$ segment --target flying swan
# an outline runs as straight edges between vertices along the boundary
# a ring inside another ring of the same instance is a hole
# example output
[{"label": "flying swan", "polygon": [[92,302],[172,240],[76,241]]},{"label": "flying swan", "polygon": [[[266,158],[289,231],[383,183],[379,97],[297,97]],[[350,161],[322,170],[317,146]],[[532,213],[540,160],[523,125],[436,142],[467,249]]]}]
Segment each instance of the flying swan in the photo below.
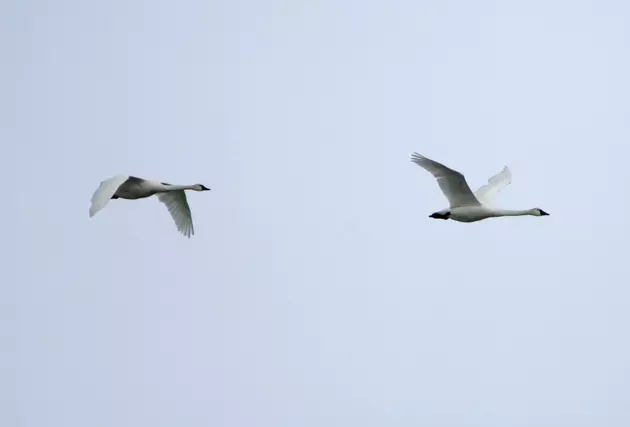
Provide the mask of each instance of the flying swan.
[{"label": "flying swan", "polygon": [[157,195],[159,201],[165,204],[179,232],[189,238],[194,234],[191,212],[186,197],[185,190],[204,191],[209,191],[210,189],[201,184],[189,185],[176,185],[143,179],[127,175],[117,175],[102,182],[92,196],[89,213],[91,217],[106,206],[110,199],[122,199],[135,200]]},{"label": "flying swan", "polygon": [[463,175],[459,172],[451,169],[435,161],[414,152],[410,156],[412,161],[426,170],[435,177],[442,191],[448,200],[451,207],[433,213],[428,217],[438,219],[450,219],[461,222],[474,222],[493,217],[516,216],[530,215],[535,216],[545,216],[550,215],[541,209],[535,208],[524,210],[509,210],[493,208],[491,202],[498,192],[511,182],[511,173],[507,166],[500,172],[488,179],[488,183],[481,187],[473,194]]}]

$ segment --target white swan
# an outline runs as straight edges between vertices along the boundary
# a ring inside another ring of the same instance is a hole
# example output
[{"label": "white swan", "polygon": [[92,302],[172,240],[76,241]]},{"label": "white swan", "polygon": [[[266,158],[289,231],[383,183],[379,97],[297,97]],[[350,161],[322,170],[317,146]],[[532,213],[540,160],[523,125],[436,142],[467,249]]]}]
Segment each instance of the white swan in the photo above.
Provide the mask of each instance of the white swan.
[{"label": "white swan", "polygon": [[411,156],[411,161],[422,167],[435,177],[442,191],[448,200],[450,207],[431,214],[430,218],[443,219],[450,219],[461,222],[473,222],[493,217],[532,215],[530,216],[545,216],[549,214],[541,209],[535,208],[524,210],[508,210],[492,208],[491,201],[498,192],[511,182],[511,173],[507,166],[500,172],[489,179],[487,184],[481,187],[473,194],[463,175],[459,172],[451,169],[439,163],[414,152]]},{"label": "white swan", "polygon": [[165,204],[175,223],[178,230],[185,236],[189,237],[194,234],[191,212],[186,197],[185,190],[204,191],[209,191],[210,189],[201,184],[189,185],[176,185],[143,179],[127,175],[117,175],[102,182],[92,196],[89,213],[91,217],[106,206],[110,199],[125,199],[134,200],[157,195],[159,201]]}]

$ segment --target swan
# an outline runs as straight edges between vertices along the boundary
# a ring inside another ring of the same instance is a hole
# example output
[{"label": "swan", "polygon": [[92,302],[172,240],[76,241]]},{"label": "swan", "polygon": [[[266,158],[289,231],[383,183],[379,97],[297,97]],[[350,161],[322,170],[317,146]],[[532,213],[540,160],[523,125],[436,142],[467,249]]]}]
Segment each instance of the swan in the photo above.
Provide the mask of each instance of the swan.
[{"label": "swan", "polygon": [[194,234],[191,212],[186,197],[185,190],[204,191],[209,191],[210,189],[201,184],[189,185],[174,185],[157,181],[153,181],[127,175],[118,175],[101,182],[91,198],[91,206],[89,212],[91,218],[106,206],[110,199],[122,199],[135,200],[157,195],[159,201],[165,204],[179,232],[188,237]]},{"label": "swan", "polygon": [[433,213],[428,217],[436,219],[449,219],[467,223],[495,217],[532,215],[530,216],[548,216],[548,213],[539,208],[535,208],[523,210],[511,210],[499,209],[492,207],[492,199],[506,186],[511,182],[511,173],[507,166],[500,172],[488,179],[488,183],[479,188],[474,194],[463,176],[460,172],[451,169],[414,151],[410,157],[412,162],[422,167],[435,177],[442,191],[448,200],[451,207]]}]

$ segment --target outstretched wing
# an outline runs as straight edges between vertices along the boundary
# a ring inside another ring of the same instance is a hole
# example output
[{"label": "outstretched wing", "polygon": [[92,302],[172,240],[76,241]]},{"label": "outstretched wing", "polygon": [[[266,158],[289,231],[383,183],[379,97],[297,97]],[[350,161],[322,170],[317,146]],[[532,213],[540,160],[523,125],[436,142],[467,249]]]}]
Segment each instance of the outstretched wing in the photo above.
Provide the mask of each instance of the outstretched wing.
[{"label": "outstretched wing", "polygon": [[126,182],[130,177],[127,175],[118,175],[103,181],[102,181],[97,189],[94,193],[91,199],[91,206],[89,211],[90,217],[94,216],[99,211],[105,207],[111,198],[116,192],[120,186]]},{"label": "outstretched wing", "polygon": [[467,183],[464,176],[460,172],[450,169],[442,164],[425,157],[415,152],[410,155],[411,161],[422,167],[433,175],[436,179],[443,193],[448,200],[451,208],[462,206],[476,206],[480,204],[476,197],[472,192]]},{"label": "outstretched wing", "polygon": [[165,204],[169,212],[172,217],[179,232],[185,236],[190,238],[190,236],[194,234],[191,212],[188,204],[186,195],[184,190],[179,190],[175,191],[170,191],[157,194],[159,201]]},{"label": "outstretched wing", "polygon": [[506,165],[502,171],[488,179],[488,183],[479,188],[475,193],[476,198],[484,205],[490,205],[498,193],[506,186],[511,183],[512,176],[510,171]]}]

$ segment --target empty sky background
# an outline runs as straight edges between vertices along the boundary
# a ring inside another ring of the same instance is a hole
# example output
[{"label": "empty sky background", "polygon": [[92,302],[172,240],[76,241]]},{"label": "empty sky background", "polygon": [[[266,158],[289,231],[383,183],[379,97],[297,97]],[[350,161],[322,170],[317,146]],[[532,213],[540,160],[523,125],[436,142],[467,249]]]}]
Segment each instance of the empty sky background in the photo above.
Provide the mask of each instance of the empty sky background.
[{"label": "empty sky background", "polygon": [[[630,4],[625,1],[418,1],[114,0],[109,2],[12,0],[0,3],[0,129],[3,192],[3,274],[0,289],[0,426],[121,427],[524,426],[630,426],[628,203],[630,136]],[[492,219],[471,225],[427,218],[448,204],[431,176],[408,160],[414,150],[462,171],[475,189],[506,164],[513,170],[513,183],[498,196],[497,205],[507,208],[543,208],[552,216]],[[93,218],[88,218],[89,198],[102,180],[120,172],[180,184],[203,183],[214,191],[188,194],[197,234],[189,240],[179,235],[165,207],[156,200],[113,201]]]}]

